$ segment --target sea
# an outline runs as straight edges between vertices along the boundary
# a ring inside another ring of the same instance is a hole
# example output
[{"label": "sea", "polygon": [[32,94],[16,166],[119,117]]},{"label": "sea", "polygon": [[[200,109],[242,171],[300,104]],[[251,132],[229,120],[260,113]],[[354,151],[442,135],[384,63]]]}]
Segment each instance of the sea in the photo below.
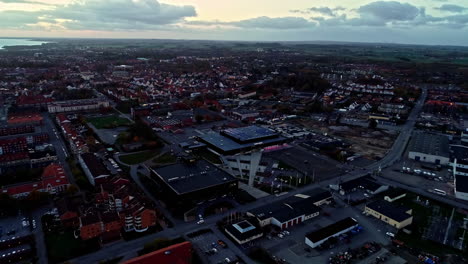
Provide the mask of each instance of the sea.
[{"label": "sea", "polygon": [[24,39],[0,38],[0,49],[3,49],[4,46],[25,46],[40,45],[48,42],[42,41],[36,41],[28,39]]}]

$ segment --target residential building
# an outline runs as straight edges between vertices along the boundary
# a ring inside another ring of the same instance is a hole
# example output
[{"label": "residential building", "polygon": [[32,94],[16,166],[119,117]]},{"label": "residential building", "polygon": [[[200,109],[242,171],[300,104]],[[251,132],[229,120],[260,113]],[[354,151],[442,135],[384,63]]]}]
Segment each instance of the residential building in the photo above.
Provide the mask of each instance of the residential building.
[{"label": "residential building", "polygon": [[105,178],[109,177],[110,175],[109,171],[107,169],[101,160],[93,153],[84,153],[80,155],[79,154],[78,160],[83,170],[89,181],[92,185],[96,185],[97,182],[101,182],[105,180]]},{"label": "residential building", "polygon": [[79,217],[79,224],[80,236],[82,240],[87,240],[99,237],[102,234],[103,230],[103,224],[98,214],[93,212],[85,214]]},{"label": "residential building", "polygon": [[23,183],[7,186],[1,189],[1,193],[7,194],[15,198],[27,196],[34,191],[43,192],[47,192],[51,194],[55,194],[60,193],[66,191],[69,186],[69,182],[62,166],[57,164],[51,164],[45,168],[41,176],[41,180],[36,182],[31,182]]}]

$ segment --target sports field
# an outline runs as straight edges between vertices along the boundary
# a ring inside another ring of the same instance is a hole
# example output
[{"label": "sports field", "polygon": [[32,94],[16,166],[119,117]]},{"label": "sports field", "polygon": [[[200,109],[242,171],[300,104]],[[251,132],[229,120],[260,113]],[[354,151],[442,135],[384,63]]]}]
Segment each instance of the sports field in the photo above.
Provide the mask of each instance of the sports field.
[{"label": "sports field", "polygon": [[120,117],[116,115],[111,115],[113,116],[96,117],[87,119],[87,123],[88,122],[92,124],[98,129],[114,128],[116,127],[123,126],[127,126],[131,124],[130,120]]}]

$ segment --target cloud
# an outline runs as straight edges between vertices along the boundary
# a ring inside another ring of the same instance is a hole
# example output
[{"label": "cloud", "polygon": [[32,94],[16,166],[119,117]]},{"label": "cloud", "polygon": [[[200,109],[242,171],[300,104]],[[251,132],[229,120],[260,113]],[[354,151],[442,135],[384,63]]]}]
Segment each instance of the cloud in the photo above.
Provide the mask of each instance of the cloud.
[{"label": "cloud", "polygon": [[395,1],[376,1],[378,2],[373,2],[358,8],[357,11],[362,17],[373,20],[381,20],[382,22],[399,21],[407,21],[415,19],[420,13],[420,10],[416,7],[410,4],[406,3],[402,3]]},{"label": "cloud", "polygon": [[321,6],[323,7],[315,7],[309,8],[305,10],[290,10],[291,13],[308,14],[315,13],[326,16],[333,17],[337,16],[337,11],[342,11],[347,9],[343,7],[334,7],[336,8],[325,7]]},{"label": "cloud", "polygon": [[299,17],[286,17],[272,18],[265,16],[233,22],[229,24],[243,28],[253,28],[276,29],[290,29],[307,28],[315,25],[315,24],[303,18]]},{"label": "cloud", "polygon": [[[36,15],[36,18],[40,18],[47,19],[49,23],[54,22],[68,29],[101,30],[137,30],[159,28],[165,25],[169,25],[184,21],[188,17],[193,17],[197,15],[194,7],[186,5],[184,6],[173,5],[161,3],[156,0],[85,0],[77,2],[73,2],[67,5],[59,5],[51,10],[44,10],[33,13],[15,11],[15,14],[20,14],[23,19],[23,14]],[[4,21],[4,16],[11,16],[13,11],[2,11],[0,15]],[[15,19],[19,24],[23,24],[21,19]]]},{"label": "cloud", "polygon": [[277,29],[281,30],[294,29],[298,29],[314,27],[316,23],[309,21],[304,18],[300,17],[281,17],[273,18],[265,16],[230,22],[221,21],[217,20],[213,21],[190,21],[186,23],[190,25],[211,26],[230,26],[239,28],[252,29]]},{"label": "cloud", "polygon": [[320,27],[345,27],[349,28],[354,27],[388,27],[411,28],[418,26],[435,27],[440,27],[456,29],[464,28],[468,26],[468,15],[463,14],[446,16],[433,16],[426,13],[426,7],[419,8],[410,4],[393,1],[376,1],[359,7],[353,11],[357,16],[350,16],[343,14],[333,17],[316,16],[309,19],[317,22]]},{"label": "cloud", "polygon": [[7,12],[0,12],[0,28],[22,28],[26,27],[30,24],[34,24],[39,22],[38,13],[36,12],[14,11],[9,11]]},{"label": "cloud", "polygon": [[29,0],[0,0],[0,3],[15,4],[31,4],[40,5],[51,6],[54,4],[50,4],[45,2]]},{"label": "cloud", "polygon": [[443,5],[434,9],[447,12],[457,13],[461,13],[468,9],[467,7],[463,7],[458,5],[449,4],[445,4]]}]

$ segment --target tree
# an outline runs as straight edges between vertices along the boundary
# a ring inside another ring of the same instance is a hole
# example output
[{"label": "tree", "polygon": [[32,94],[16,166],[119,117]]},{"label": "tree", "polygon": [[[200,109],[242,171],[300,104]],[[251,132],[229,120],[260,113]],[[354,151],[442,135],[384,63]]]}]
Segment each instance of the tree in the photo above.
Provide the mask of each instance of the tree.
[{"label": "tree", "polygon": [[79,188],[75,185],[71,185],[67,188],[66,192],[67,194],[72,195],[73,195],[79,191]]},{"label": "tree", "polygon": [[201,123],[203,120],[204,119],[202,115],[197,114],[196,116],[195,114],[195,119],[197,123]]},{"label": "tree", "polygon": [[376,120],[375,119],[371,119],[369,122],[369,128],[374,129],[376,129],[378,124]]}]

